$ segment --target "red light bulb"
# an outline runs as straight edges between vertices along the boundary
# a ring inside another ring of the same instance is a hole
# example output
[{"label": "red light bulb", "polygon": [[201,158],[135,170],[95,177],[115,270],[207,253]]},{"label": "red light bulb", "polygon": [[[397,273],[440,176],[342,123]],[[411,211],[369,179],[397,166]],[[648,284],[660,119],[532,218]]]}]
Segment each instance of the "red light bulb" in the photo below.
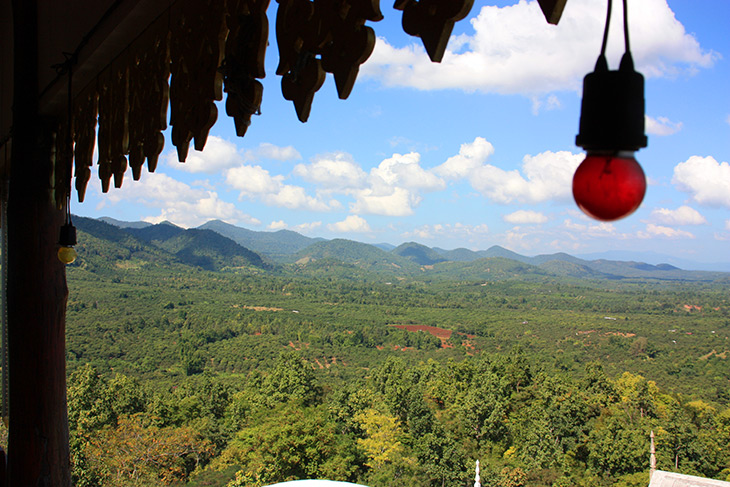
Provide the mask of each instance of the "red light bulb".
[{"label": "red light bulb", "polygon": [[627,216],[635,211],[640,205],[644,197],[646,189],[646,180],[643,170],[633,156],[633,152],[620,152],[612,154],[589,152],[574,174],[572,188],[575,201],[581,210],[589,216],[595,219],[605,221],[613,221]]}]

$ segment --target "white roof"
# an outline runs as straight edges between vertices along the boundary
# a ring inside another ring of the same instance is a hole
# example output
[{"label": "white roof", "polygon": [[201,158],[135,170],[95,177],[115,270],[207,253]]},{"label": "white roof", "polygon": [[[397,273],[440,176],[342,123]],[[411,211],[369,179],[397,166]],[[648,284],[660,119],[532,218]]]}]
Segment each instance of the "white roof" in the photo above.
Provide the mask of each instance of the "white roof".
[{"label": "white roof", "polygon": [[360,484],[355,484],[347,482],[341,482],[326,480],[317,480],[311,479],[309,480],[298,480],[273,484],[267,487],[367,487]]},{"label": "white roof", "polygon": [[649,487],[730,487],[730,482],[681,474],[672,472],[658,470],[652,475]]}]

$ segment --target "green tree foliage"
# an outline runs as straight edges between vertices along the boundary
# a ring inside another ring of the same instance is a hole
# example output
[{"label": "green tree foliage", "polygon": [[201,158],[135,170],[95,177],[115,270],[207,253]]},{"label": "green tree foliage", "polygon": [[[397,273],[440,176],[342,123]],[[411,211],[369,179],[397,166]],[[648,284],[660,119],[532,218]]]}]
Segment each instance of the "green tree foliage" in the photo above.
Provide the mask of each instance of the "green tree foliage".
[{"label": "green tree foliage", "polygon": [[[216,260],[216,273],[184,265],[173,254],[196,239],[170,240],[168,251],[150,241],[105,228],[84,236],[79,262],[69,267],[68,340],[68,396],[74,482],[76,486],[185,484],[196,485],[265,485],[274,481],[316,476],[380,486],[471,486],[474,459],[481,459],[483,485],[578,486],[638,485],[647,480],[648,432],[655,431],[659,468],[724,479],[730,478],[730,391],[727,387],[730,325],[726,281],[599,280],[585,268],[581,280],[569,277],[580,269],[562,266],[562,278],[545,267],[500,257],[464,263],[437,263],[429,270],[390,252],[359,255],[360,247],[344,241],[319,246],[320,259],[276,268],[225,265],[226,259]],[[426,325],[441,330],[440,338],[423,331],[407,331],[394,325]],[[157,464],[141,451],[159,451]],[[332,249],[348,256],[349,264],[338,260]],[[130,473],[131,458],[139,467]]]},{"label": "green tree foliage", "polygon": [[262,394],[268,404],[275,404],[294,400],[306,405],[316,404],[321,398],[322,391],[318,384],[313,372],[312,366],[306,363],[300,355],[293,351],[289,351],[281,354],[270,374],[265,378],[262,384]]},{"label": "green tree foliage", "polygon": [[505,467],[501,470],[497,484],[501,487],[523,487],[527,485],[528,478],[524,471],[518,467],[513,468]]},{"label": "green tree foliage", "polygon": [[101,480],[103,486],[134,486],[167,485],[186,478],[212,451],[212,445],[201,437],[196,431],[189,427],[165,427],[145,426],[142,416],[121,417],[116,428],[106,427],[92,435],[85,447],[86,467],[93,471]]},{"label": "green tree foliage", "polygon": [[248,481],[258,482],[264,485],[289,480],[312,478],[324,478],[342,480],[352,480],[357,478],[359,458],[354,437],[339,434],[335,423],[324,407],[304,406],[293,401],[262,412],[254,417],[238,432],[215,462],[216,466],[238,465],[242,467],[239,476]]},{"label": "green tree foliage", "polygon": [[137,381],[129,377],[117,374],[110,379],[106,379],[92,366],[88,364],[74,371],[70,378],[67,389],[67,395],[70,429],[82,435],[105,426],[115,426],[119,417],[123,415],[130,415],[144,411],[146,404],[145,394]]},{"label": "green tree foliage", "polygon": [[616,477],[629,473],[643,471],[646,465],[647,451],[646,431],[650,426],[647,420],[637,424],[631,421],[625,411],[614,409],[598,421],[589,435],[587,446],[588,453],[587,460],[588,466],[599,475],[606,477]]},{"label": "green tree foliage", "polygon": [[404,448],[401,441],[402,433],[397,418],[379,412],[374,409],[368,409],[356,415],[355,420],[359,422],[365,434],[362,438],[357,438],[357,443],[364,451],[367,458],[366,465],[375,470],[381,470],[386,464],[391,464],[402,458]]}]

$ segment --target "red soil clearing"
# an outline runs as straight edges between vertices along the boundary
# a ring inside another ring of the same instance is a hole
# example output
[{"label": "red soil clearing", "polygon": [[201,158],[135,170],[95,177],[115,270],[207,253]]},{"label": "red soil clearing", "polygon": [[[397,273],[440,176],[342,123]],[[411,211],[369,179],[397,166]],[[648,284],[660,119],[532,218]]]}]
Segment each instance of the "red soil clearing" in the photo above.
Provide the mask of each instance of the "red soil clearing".
[{"label": "red soil clearing", "polygon": [[405,330],[411,332],[423,331],[437,337],[442,340],[447,340],[451,337],[452,331],[436,327],[425,325],[391,325],[397,328]]}]

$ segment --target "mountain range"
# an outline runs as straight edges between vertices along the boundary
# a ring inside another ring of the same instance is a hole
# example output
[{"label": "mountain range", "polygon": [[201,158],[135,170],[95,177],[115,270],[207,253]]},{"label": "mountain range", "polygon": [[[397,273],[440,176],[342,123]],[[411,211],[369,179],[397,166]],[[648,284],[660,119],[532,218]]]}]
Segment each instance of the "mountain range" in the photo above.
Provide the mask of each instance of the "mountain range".
[{"label": "mountain range", "polygon": [[[264,271],[293,265],[304,271],[341,266],[343,272],[356,269],[360,272],[393,275],[485,279],[514,276],[559,277],[602,279],[643,279],[705,281],[730,279],[730,275],[720,271],[685,270],[668,263],[651,264],[635,260],[585,259],[563,253],[525,256],[499,246],[477,251],[461,248],[450,250],[429,247],[415,242],[408,242],[395,247],[388,244],[375,245],[344,239],[311,238],[289,230],[270,232],[254,231],[215,220],[193,229],[185,229],[166,222],[155,224],[140,222],[125,222],[109,218],[93,219],[74,217],[79,233],[79,247],[92,252],[79,254],[91,262],[102,253],[107,258],[121,258],[138,262],[175,263],[214,271],[229,268],[246,268]],[[87,234],[90,246],[83,243]]]},{"label": "mountain range", "polygon": [[105,221],[79,217],[75,217],[74,221],[79,233],[78,254],[87,266],[96,267],[108,267],[112,261],[124,261],[129,265],[144,265],[151,263],[162,265],[182,264],[213,271],[237,267],[258,268],[264,270],[272,267],[270,263],[264,261],[259,254],[244,247],[224,236],[211,230],[201,229],[184,229],[169,223],[162,223],[154,225],[136,225],[121,227]]}]

